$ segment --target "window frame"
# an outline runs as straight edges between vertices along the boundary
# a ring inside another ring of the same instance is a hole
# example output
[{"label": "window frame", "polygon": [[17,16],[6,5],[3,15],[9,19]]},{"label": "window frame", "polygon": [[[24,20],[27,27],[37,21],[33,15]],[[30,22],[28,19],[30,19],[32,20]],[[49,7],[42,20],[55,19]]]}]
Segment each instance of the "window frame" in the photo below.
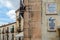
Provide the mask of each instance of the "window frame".
[{"label": "window frame", "polygon": [[[48,32],[56,32],[56,26],[55,24],[54,29],[50,29],[49,23],[51,22],[49,20],[50,16],[48,19],[48,24],[47,22],[48,26]],[[53,17],[51,17],[55,19],[54,23],[56,24],[56,19]]]}]

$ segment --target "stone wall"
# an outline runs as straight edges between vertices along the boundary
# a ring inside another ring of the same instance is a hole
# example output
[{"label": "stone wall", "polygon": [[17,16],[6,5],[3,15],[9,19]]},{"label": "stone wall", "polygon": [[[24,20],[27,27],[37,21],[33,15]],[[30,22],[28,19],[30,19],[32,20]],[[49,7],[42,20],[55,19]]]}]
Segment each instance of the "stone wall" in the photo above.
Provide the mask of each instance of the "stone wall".
[{"label": "stone wall", "polygon": [[26,10],[24,14],[24,40],[41,40],[41,0],[24,0],[24,2],[26,6]]},{"label": "stone wall", "polygon": [[[42,40],[58,40],[57,29],[59,25],[60,27],[60,20],[59,22],[60,17],[59,12],[60,8],[59,4],[60,6],[59,1],[60,0],[42,0],[43,4],[42,2],[42,10],[43,8],[42,13],[43,11],[42,16]],[[58,12],[54,13],[53,11],[52,15],[50,12],[49,14],[47,10],[46,12],[47,8],[46,4],[48,4],[49,3],[56,3],[56,9],[57,7],[56,11]],[[48,20],[51,16],[52,17],[55,19],[55,29],[53,31],[49,30],[49,24]]]}]

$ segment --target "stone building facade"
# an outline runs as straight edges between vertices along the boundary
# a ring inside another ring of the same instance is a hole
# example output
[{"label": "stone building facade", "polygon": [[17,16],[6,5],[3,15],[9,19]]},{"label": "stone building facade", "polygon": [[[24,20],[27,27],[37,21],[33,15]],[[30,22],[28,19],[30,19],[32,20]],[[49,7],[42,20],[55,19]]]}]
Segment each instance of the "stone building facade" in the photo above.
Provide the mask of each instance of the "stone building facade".
[{"label": "stone building facade", "polygon": [[[22,23],[24,25],[22,26],[23,28],[23,32],[24,36],[23,40],[41,40],[41,35],[42,37],[41,32],[41,0],[22,0],[24,1],[20,0],[21,1],[23,2],[20,2],[20,7],[16,12],[17,21],[16,19],[17,23],[18,28],[20,24],[19,21],[22,17],[23,21]],[[36,6],[36,7],[35,8],[35,6]]]},{"label": "stone building facade", "polygon": [[[26,7],[23,13],[22,14],[24,15],[23,22],[24,20],[23,25],[24,39],[25,40],[59,40],[60,36],[60,20],[59,22],[60,14],[60,1],[58,0],[23,0],[23,3]],[[20,11],[19,14],[21,13],[21,10],[18,11]]]},{"label": "stone building facade", "polygon": [[59,22],[60,16],[60,11],[59,13],[60,9],[60,4],[59,0],[42,0],[42,28],[41,26],[42,30],[42,40],[60,40],[60,20]]},{"label": "stone building facade", "polygon": [[24,13],[24,28],[23,26],[24,30],[24,40],[41,40],[41,35],[42,37],[41,32],[41,0],[24,0],[24,3],[26,7],[26,11]]},{"label": "stone building facade", "polygon": [[[60,39],[60,1],[59,0],[20,0],[21,2],[20,2],[20,8],[18,10],[16,10],[16,23],[12,23],[13,24],[3,25],[3,26],[1,26],[1,28],[0,28],[0,34],[1,36],[0,36],[0,40],[59,40]],[[14,32],[13,31],[10,32],[10,31],[8,31],[10,27],[14,25]],[[11,35],[15,35],[13,39]],[[7,38],[8,35],[10,35],[9,37]],[[22,34],[19,33],[24,32]],[[4,31],[7,30],[7,31]],[[7,35],[6,34],[7,34]],[[20,34],[20,35],[19,34]],[[5,35],[6,35],[6,36]]]},{"label": "stone building facade", "polygon": [[17,36],[17,40],[23,40],[24,35],[23,34],[23,26],[24,20],[21,14],[20,13],[20,8],[16,10],[16,26],[18,27],[15,27],[19,30],[18,31],[16,38]]},{"label": "stone building facade", "polygon": [[16,40],[15,34],[16,35],[17,34],[16,31],[16,22],[12,23],[0,26],[0,40]]}]

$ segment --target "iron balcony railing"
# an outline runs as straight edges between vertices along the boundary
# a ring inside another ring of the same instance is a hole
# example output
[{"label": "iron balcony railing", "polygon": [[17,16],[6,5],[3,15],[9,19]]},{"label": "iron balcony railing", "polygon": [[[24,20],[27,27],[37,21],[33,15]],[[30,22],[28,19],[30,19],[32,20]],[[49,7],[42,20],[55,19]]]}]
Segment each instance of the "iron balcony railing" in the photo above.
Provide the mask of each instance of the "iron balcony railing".
[{"label": "iron balcony railing", "polygon": [[24,0],[22,0],[24,1],[20,0],[20,10],[23,11],[25,10]]},{"label": "iron balcony railing", "polygon": [[20,2],[20,13],[19,14],[23,17],[24,12],[26,7],[22,1],[22,0]]},{"label": "iron balcony railing", "polygon": [[22,32],[20,27],[18,27],[17,31],[18,33]]},{"label": "iron balcony railing", "polygon": [[8,29],[7,31],[6,29],[6,33],[9,33]]}]

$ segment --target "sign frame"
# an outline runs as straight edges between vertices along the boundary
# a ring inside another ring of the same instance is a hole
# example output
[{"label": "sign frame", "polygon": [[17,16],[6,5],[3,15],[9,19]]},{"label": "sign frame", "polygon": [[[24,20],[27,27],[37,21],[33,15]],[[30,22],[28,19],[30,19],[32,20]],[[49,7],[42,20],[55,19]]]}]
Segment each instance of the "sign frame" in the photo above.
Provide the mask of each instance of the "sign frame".
[{"label": "sign frame", "polygon": [[49,23],[52,21],[49,21],[50,16],[48,19],[48,31],[51,32],[55,32],[56,30],[56,19],[53,17],[55,21],[54,22],[55,24],[54,29],[50,29]]},{"label": "sign frame", "polygon": [[46,5],[46,14],[57,14],[57,3],[55,2],[47,2]]}]

